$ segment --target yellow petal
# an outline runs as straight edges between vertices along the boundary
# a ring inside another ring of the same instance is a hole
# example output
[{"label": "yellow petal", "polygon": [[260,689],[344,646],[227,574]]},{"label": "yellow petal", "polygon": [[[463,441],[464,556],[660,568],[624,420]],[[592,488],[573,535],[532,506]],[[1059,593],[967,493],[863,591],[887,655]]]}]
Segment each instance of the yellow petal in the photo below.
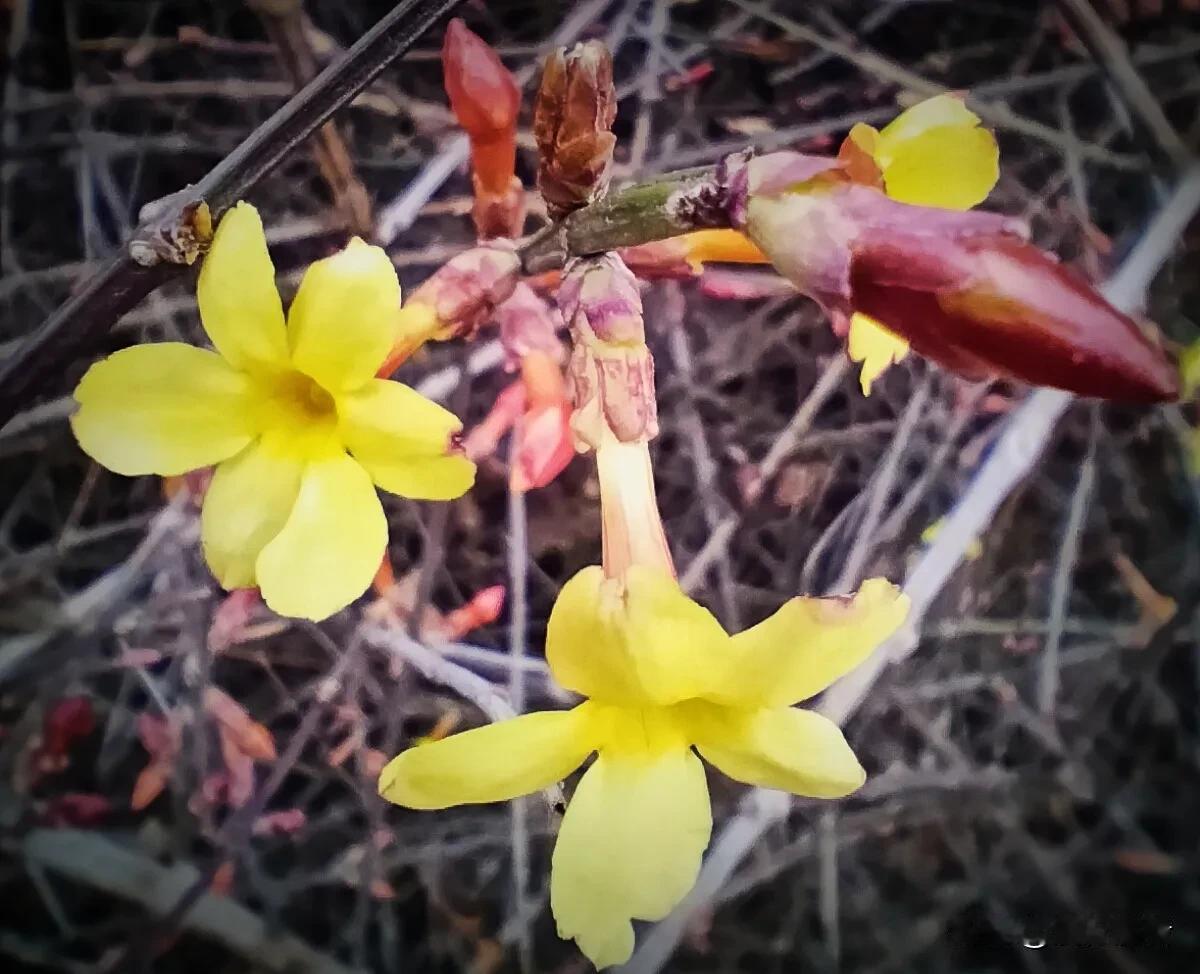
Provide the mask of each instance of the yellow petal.
[{"label": "yellow petal", "polygon": [[1180,354],[1178,362],[1182,381],[1180,399],[1184,402],[1195,397],[1197,391],[1200,387],[1200,338],[1189,344]]},{"label": "yellow petal", "polygon": [[733,637],[731,677],[710,699],[750,707],[782,707],[809,698],[861,663],[881,642],[899,628],[908,613],[909,599],[885,579],[866,580],[856,596],[843,598],[792,598],[767,620]]},{"label": "yellow petal", "polygon": [[297,499],[281,531],[262,550],[256,563],[256,576],[265,602],[274,611],[285,616],[322,620],[343,608],[364,593],[378,569],[387,544],[387,522],[369,475],[356,460],[342,454],[309,462],[303,474]]},{"label": "yellow petal", "polygon": [[201,540],[206,560],[217,580],[226,589],[256,586],[255,566],[259,553],[283,528],[297,498],[305,465],[301,458],[282,448],[274,435],[268,434],[237,455],[219,465],[205,494],[201,524]]},{"label": "yellow petal", "polygon": [[72,429],[83,450],[108,469],[124,475],[149,474],[176,475],[226,459],[248,445],[257,432],[254,421],[256,394],[249,377],[234,370],[214,352],[179,343],[160,343],[126,348],[90,366],[73,394],[80,407],[71,418]]},{"label": "yellow petal", "polygon": [[899,116],[880,132],[875,158],[883,172],[887,195],[904,203],[964,210],[984,201],[999,177],[997,144],[991,132],[981,127],[979,118],[958,99],[949,95],[942,95],[920,103]]},{"label": "yellow petal", "polygon": [[860,122],[853,125],[848,134],[848,138],[853,141],[858,148],[873,158],[877,156],[880,136],[880,132],[872,126]]},{"label": "yellow petal", "polygon": [[261,219],[254,206],[240,202],[220,220],[210,249],[202,264],[197,287],[197,298],[203,325],[218,352],[237,368],[259,370],[285,367],[289,356],[282,304],[276,287],[274,266],[269,256]]},{"label": "yellow petal", "polygon": [[385,251],[355,238],[339,253],[312,264],[305,273],[288,315],[288,337],[295,366],[333,393],[357,388],[373,377],[390,350],[397,333],[401,294],[396,272]]},{"label": "yellow petal", "polygon": [[[882,129],[873,152],[883,164],[889,163],[896,146],[918,139],[930,130],[945,127],[967,129],[980,126],[981,119],[966,106],[963,98],[950,94],[942,94],[922,100],[904,111]],[[867,149],[867,143],[861,141],[862,146]]]},{"label": "yellow petal", "polygon": [[816,713],[787,707],[748,711],[742,711],[702,704],[694,705],[693,740],[703,757],[729,777],[751,785],[782,790],[806,797],[840,798],[856,790],[865,782],[865,773],[837,724]]},{"label": "yellow petal", "polygon": [[710,804],[702,765],[690,750],[680,748],[657,756],[626,756],[603,753],[581,779],[566,812],[552,857],[551,905],[561,938],[573,938],[598,969],[622,963],[631,956],[634,940],[631,919],[659,920],[674,908],[693,885],[711,832]]},{"label": "yellow petal", "polygon": [[384,768],[379,781],[380,795],[394,803],[416,809],[439,809],[457,805],[503,801],[542,789],[562,779],[580,765],[595,746],[589,732],[589,703],[569,711],[533,713],[450,736],[441,740],[415,746],[396,757]]},{"label": "yellow petal", "polygon": [[662,706],[693,697],[706,695],[727,682],[732,661],[729,636],[709,611],[685,595],[674,578],[662,572],[636,565],[626,572],[625,608],[622,626],[629,656],[634,664],[639,684],[650,700]]},{"label": "yellow petal", "polygon": [[626,703],[640,696],[636,675],[627,654],[625,641],[612,624],[615,612],[619,609],[620,593],[616,583],[606,580],[600,566],[592,566],[579,571],[561,589],[549,616],[546,639],[546,658],[556,681],[565,688],[595,699]]},{"label": "yellow petal", "polygon": [[368,471],[378,486],[390,492],[416,499],[445,500],[460,496],[473,486],[476,465],[460,453],[450,451],[451,437],[462,429],[462,424],[452,413],[406,386],[394,381],[372,379],[359,389],[338,397],[339,432],[346,447]]},{"label": "yellow petal", "polygon": [[594,565],[578,573],[563,588],[552,610],[547,631],[546,657],[555,678],[562,686],[601,701],[623,704],[641,702],[665,705],[704,694],[727,680],[729,638],[711,613],[684,595],[675,580],[664,573],[636,565],[627,571],[624,585],[605,578],[602,569]]},{"label": "yellow petal", "polygon": [[851,360],[862,364],[860,382],[863,394],[869,396],[873,382],[889,367],[905,358],[909,350],[908,342],[865,314],[856,313],[851,316],[847,350]]}]

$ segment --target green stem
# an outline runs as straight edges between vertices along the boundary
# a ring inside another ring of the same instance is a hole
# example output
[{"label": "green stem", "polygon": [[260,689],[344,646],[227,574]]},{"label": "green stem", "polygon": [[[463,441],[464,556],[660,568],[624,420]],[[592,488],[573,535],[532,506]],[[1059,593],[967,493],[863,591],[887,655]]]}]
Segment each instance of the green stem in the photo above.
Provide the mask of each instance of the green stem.
[{"label": "green stem", "polygon": [[718,197],[722,194],[715,166],[666,174],[655,180],[626,188],[572,213],[560,223],[529,238],[521,249],[524,271],[533,273],[561,266],[570,258],[590,255],[665,239],[696,230],[730,227],[730,223],[722,207],[678,205],[681,197],[709,196]]}]

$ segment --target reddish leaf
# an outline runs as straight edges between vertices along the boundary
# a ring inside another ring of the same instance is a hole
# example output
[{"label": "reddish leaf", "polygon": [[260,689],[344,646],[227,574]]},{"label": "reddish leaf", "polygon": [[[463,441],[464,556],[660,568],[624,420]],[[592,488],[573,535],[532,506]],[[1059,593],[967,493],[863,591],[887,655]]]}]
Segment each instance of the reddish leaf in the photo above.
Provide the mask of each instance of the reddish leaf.
[{"label": "reddish leaf", "polygon": [[254,821],[252,829],[254,835],[262,836],[273,835],[289,835],[298,832],[306,825],[307,820],[305,811],[295,808],[266,813]]},{"label": "reddish leaf", "polygon": [[244,588],[231,591],[222,601],[214,613],[207,637],[207,644],[212,653],[219,654],[239,642],[250,621],[262,603],[260,592],[257,588]]},{"label": "reddish leaf", "polygon": [[226,768],[225,778],[221,795],[226,803],[235,808],[243,807],[251,798],[254,788],[254,759],[241,748],[241,737],[224,725],[220,726],[219,733],[222,755]]},{"label": "reddish leaf", "polygon": [[161,763],[152,761],[140,772],[133,789],[130,801],[131,810],[140,811],[149,806],[161,793],[165,787],[170,771],[169,767]]},{"label": "reddish leaf", "polygon": [[235,864],[229,860],[225,860],[216,868],[209,886],[209,891],[218,896],[229,896],[232,891],[235,878]]},{"label": "reddish leaf", "polygon": [[1127,871],[1145,875],[1168,875],[1177,873],[1182,869],[1178,859],[1157,850],[1143,849],[1122,849],[1115,852],[1113,857],[1116,864]]},{"label": "reddish leaf", "polygon": [[92,733],[97,724],[90,697],[80,695],[61,699],[51,706],[44,716],[41,749],[44,754],[53,757],[64,757],[74,742]]},{"label": "reddish leaf", "polygon": [[148,713],[138,715],[136,726],[140,742],[153,759],[170,763],[175,759],[180,743],[179,730],[173,721],[165,717]]},{"label": "reddish leaf", "polygon": [[209,714],[219,722],[223,738],[227,738],[245,755],[256,760],[273,761],[277,756],[273,735],[266,727],[250,718],[242,706],[218,688],[208,687],[204,694],[204,705]]},{"label": "reddish leaf", "polygon": [[103,822],[111,812],[111,804],[104,796],[88,793],[65,793],[54,797],[47,804],[42,815],[43,822],[52,827],[93,827]]},{"label": "reddish leaf", "polygon": [[506,588],[502,584],[479,590],[464,606],[446,613],[440,628],[445,638],[451,640],[460,639],[476,629],[494,622],[500,616],[506,596]]}]

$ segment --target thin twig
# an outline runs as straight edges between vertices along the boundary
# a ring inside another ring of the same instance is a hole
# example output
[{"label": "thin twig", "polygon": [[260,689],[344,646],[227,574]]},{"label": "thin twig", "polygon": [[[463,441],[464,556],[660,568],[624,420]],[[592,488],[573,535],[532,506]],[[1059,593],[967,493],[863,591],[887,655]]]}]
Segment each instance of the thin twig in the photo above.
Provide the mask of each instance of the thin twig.
[{"label": "thin twig", "polygon": [[1112,81],[1124,101],[1137,117],[1143,129],[1150,135],[1159,154],[1165,155],[1177,169],[1185,169],[1195,158],[1168,119],[1160,104],[1132,63],[1125,44],[1096,11],[1087,0],[1055,0],[1065,17],[1080,34],[1089,51]]},{"label": "thin twig", "polygon": [[[820,409],[838,387],[850,367],[845,356],[839,355],[828,363],[813,388],[802,402],[787,426],[782,430],[759,465],[757,471],[764,482],[772,478],[811,425]],[[680,584],[687,591],[691,591],[701,584],[705,574],[714,561],[723,556],[741,520],[741,512],[728,515],[713,529],[702,548],[696,554],[680,577]]]},{"label": "thin twig", "polygon": [[1095,482],[1095,457],[1099,431],[1099,408],[1093,404],[1091,429],[1087,454],[1082,462],[1077,483],[1073,492],[1067,520],[1051,583],[1048,631],[1039,663],[1037,701],[1039,712],[1048,716],[1053,712],[1060,682],[1059,653],[1075,567],[1077,562],[1083,529]]},{"label": "thin twig", "polygon": [[[525,672],[521,664],[525,658],[528,615],[527,582],[528,550],[528,530],[525,494],[511,487],[511,474],[515,467],[517,448],[520,438],[522,419],[518,419],[510,438],[509,468],[507,559],[508,563],[509,645],[510,668],[508,686],[510,703],[517,714],[525,710]],[[530,974],[534,971],[533,940],[529,912],[526,908],[530,869],[528,810],[527,799],[520,797],[510,803],[512,842],[512,880],[513,894],[512,919],[515,924],[518,959],[521,971]]]}]

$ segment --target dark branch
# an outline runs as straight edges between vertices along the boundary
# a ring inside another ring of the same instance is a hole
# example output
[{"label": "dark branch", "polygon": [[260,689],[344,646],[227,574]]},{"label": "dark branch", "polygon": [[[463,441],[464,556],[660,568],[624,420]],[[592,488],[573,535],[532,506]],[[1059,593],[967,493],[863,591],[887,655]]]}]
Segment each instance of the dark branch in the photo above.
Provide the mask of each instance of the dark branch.
[{"label": "dark branch", "polygon": [[[395,59],[405,53],[438,19],[457,4],[459,0],[402,0],[388,15],[284,105],[198,183],[171,197],[169,206],[156,208],[151,227],[141,226],[134,239],[175,235],[175,231],[188,226],[199,202],[207,203],[213,219],[246,195],[260,179],[375,78]],[[98,272],[0,364],[0,427],[60,375],[66,362],[93,349],[115,321],[187,264],[166,258],[147,260],[145,248],[136,248],[137,261],[128,246]]]}]

